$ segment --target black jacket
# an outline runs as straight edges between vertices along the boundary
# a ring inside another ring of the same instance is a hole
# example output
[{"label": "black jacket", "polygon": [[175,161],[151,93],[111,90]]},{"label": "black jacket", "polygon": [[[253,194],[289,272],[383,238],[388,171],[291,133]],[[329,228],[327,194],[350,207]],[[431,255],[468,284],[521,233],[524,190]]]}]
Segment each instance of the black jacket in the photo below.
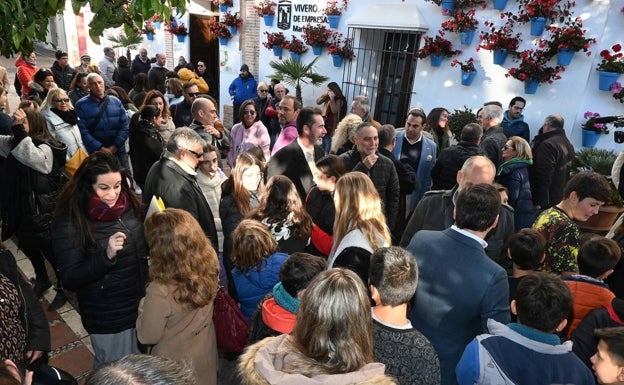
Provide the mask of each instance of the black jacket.
[{"label": "black jacket", "polygon": [[113,75],[113,80],[115,81],[115,85],[122,87],[127,93],[132,89],[134,81],[133,75],[129,67],[118,67],[115,71]]},{"label": "black jacket", "polygon": [[139,185],[144,185],[148,172],[152,165],[158,161],[163,153],[164,149],[164,141],[157,129],[149,122],[145,120],[132,119],[130,124],[129,141],[129,145],[133,171],[133,178]]},{"label": "black jacket", "polygon": [[396,170],[399,182],[401,195],[407,195],[411,194],[418,185],[419,182],[415,171],[409,164],[397,160],[392,152],[387,150],[383,148],[379,148],[379,153],[383,155],[392,160]]},{"label": "black jacket", "polygon": [[499,125],[490,128],[484,132],[480,145],[481,149],[484,153],[494,164],[497,169],[502,162],[502,149],[507,142],[507,138],[504,133],[503,128]]},{"label": "black jacket", "polygon": [[[96,247],[85,249],[76,237],[77,229],[70,224],[67,217],[62,217],[53,222],[52,232],[53,242],[60,278],[66,288],[76,292],[80,308],[81,320],[86,330],[91,334],[106,334],[117,333],[135,327],[139,302],[144,295],[147,276],[147,249],[144,238],[143,222],[135,216],[132,209],[128,209],[118,221],[92,221]],[[123,247],[113,260],[108,259],[106,252],[109,237],[120,230],[127,236]]]},{"label": "black jacket", "polygon": [[76,72],[74,68],[69,65],[62,69],[56,60],[51,67],[51,72],[52,70],[54,76],[54,80],[58,87],[61,88],[67,92],[70,90],[70,85]]},{"label": "black jacket", "polygon": [[31,286],[24,279],[18,270],[14,255],[8,250],[4,249],[0,249],[0,273],[9,279],[17,289],[20,294],[23,305],[19,312],[21,324],[26,332],[26,350],[50,351],[51,347],[49,326],[42,308]]},{"label": "black jacket", "polygon": [[218,250],[218,241],[216,228],[213,214],[197,182],[196,176],[188,173],[172,160],[164,156],[159,161],[154,164],[148,172],[142,196],[144,204],[148,207],[153,195],[163,198],[164,206],[186,210],[198,221],[207,237],[210,239],[215,250]]},{"label": "black jacket", "polygon": [[569,174],[575,154],[574,148],[568,139],[563,129],[556,130],[538,134],[534,139],[532,147],[533,157],[533,165],[530,176],[533,201],[535,205],[540,205],[543,210],[559,203],[563,197],[563,191],[566,184],[569,179]]},{"label": "black jacket", "polygon": [[148,59],[145,63],[141,61],[140,56],[137,54],[133,60],[131,64],[131,73],[136,76],[136,75],[140,73],[145,73],[146,75],[149,71],[151,67],[151,62],[148,57]]},{"label": "black jacket", "polygon": [[432,183],[432,190],[447,190],[451,189],[455,186],[457,173],[461,168],[466,160],[470,157],[484,154],[478,144],[462,141],[456,145],[443,149],[439,154],[436,162],[431,171]]},{"label": "black jacket", "polygon": [[[457,189],[457,186],[450,190],[428,191],[418,204],[414,212],[409,221],[399,244],[402,247],[407,247],[411,240],[414,234],[420,230],[433,230],[440,231],[450,228],[453,224],[453,214],[454,204],[452,199]],[[512,267],[506,253],[508,239],[514,232],[514,211],[510,206],[503,204],[500,209],[498,225],[488,233],[485,239],[489,246],[484,250],[488,256],[500,265],[506,268]]]},{"label": "black jacket", "polygon": [[193,117],[191,111],[191,106],[189,105],[184,100],[181,102],[170,106],[170,111],[174,124],[176,128],[185,126],[188,127],[193,121]]}]

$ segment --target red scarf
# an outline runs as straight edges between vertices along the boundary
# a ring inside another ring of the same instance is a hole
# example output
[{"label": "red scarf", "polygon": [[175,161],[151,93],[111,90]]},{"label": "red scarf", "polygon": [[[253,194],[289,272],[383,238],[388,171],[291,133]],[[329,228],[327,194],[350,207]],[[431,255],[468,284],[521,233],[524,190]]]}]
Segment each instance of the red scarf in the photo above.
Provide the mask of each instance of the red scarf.
[{"label": "red scarf", "polygon": [[99,198],[96,193],[92,194],[88,203],[88,212],[90,217],[96,220],[109,222],[119,220],[121,216],[128,208],[128,199],[126,193],[122,191],[114,206],[110,207]]}]

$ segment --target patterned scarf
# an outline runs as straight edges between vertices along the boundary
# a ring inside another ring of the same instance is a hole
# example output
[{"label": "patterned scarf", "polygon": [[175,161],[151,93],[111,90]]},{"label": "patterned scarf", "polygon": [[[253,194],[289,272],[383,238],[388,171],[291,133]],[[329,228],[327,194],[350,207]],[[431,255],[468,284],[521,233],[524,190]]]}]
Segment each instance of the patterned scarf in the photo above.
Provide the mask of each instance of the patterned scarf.
[{"label": "patterned scarf", "polygon": [[121,216],[129,207],[128,199],[126,193],[122,191],[114,206],[110,207],[99,198],[96,193],[92,194],[88,203],[88,208],[89,216],[93,219],[106,222],[117,221]]}]

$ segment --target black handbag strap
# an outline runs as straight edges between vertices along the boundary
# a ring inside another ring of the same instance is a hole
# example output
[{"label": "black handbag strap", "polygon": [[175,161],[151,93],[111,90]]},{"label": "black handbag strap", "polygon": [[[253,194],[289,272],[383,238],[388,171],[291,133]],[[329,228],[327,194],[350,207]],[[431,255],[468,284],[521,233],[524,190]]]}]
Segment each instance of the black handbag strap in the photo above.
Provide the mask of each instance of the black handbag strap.
[{"label": "black handbag strap", "polygon": [[88,131],[89,131],[91,135],[99,123],[109,102],[109,97],[110,96],[106,95],[105,96],[98,112],[93,123],[88,127]]}]

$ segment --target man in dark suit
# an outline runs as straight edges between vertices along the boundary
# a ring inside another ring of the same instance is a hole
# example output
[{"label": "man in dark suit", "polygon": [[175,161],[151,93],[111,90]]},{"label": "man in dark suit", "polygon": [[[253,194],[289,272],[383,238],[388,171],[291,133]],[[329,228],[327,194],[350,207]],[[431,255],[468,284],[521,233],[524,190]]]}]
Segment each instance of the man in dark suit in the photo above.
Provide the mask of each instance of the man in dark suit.
[{"label": "man in dark suit", "polygon": [[175,130],[168,141],[165,154],[149,170],[143,191],[142,198],[145,205],[149,206],[151,200],[154,195],[162,199],[166,208],[177,208],[189,212],[199,223],[215,249],[218,249],[217,233],[213,214],[197,182],[197,174],[195,170],[198,164],[203,158],[203,150],[205,142],[193,129],[182,127]]},{"label": "man in dark suit", "polygon": [[487,233],[497,225],[501,203],[500,193],[490,184],[481,183],[467,187],[457,195],[455,209],[455,223],[451,228],[441,231],[422,230],[415,234],[407,248],[415,257],[419,268],[420,281],[414,299],[414,305],[408,316],[414,327],[425,335],[435,347],[439,357],[443,385],[456,384],[455,369],[465,347],[475,336],[487,332],[487,320],[491,318],[504,324],[510,322],[509,307],[509,290],[506,271],[487,256],[483,248],[488,244],[483,240]]},{"label": "man in dark suit", "polygon": [[321,146],[322,140],[326,133],[325,126],[321,110],[317,108],[309,108],[307,107],[300,110],[296,120],[297,126],[298,138],[294,141],[281,149],[272,156],[268,164],[267,171],[267,178],[277,175],[283,175],[288,177],[294,184],[303,202],[304,201],[308,190],[314,185],[314,180],[315,162],[323,156],[324,152]]}]

